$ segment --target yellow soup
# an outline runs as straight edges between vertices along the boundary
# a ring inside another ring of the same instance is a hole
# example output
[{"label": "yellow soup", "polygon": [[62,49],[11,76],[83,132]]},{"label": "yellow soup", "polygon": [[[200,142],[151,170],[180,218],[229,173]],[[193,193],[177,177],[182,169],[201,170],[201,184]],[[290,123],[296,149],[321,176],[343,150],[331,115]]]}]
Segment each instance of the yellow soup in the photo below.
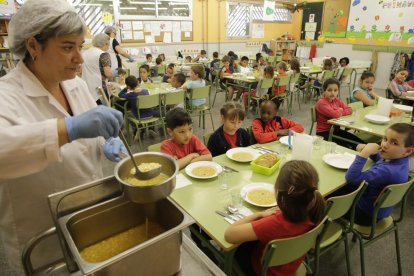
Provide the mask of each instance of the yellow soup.
[{"label": "yellow soup", "polygon": [[169,178],[168,176],[164,174],[161,174],[153,178],[145,180],[138,179],[135,175],[131,175],[127,177],[124,181],[132,185],[137,186],[147,186],[156,185],[164,182]]},{"label": "yellow soup", "polygon": [[252,160],[253,158],[252,154],[245,152],[236,152],[238,153],[234,153],[232,156],[233,159],[240,162],[248,162]]},{"label": "yellow soup", "polygon": [[255,204],[260,205],[271,205],[276,203],[275,194],[273,191],[270,191],[266,189],[262,189],[258,188],[259,189],[254,189],[248,192],[247,197],[249,200]]},{"label": "yellow soup", "polygon": [[158,235],[166,231],[160,225],[154,222],[148,222],[148,228],[145,223],[134,227],[103,240],[85,248],[80,252],[81,257],[86,261],[92,263],[101,262],[106,260],[121,253]]},{"label": "yellow soup", "polygon": [[194,168],[191,172],[194,176],[199,177],[210,177],[215,175],[216,173],[216,169],[212,167],[208,166],[201,166]]}]

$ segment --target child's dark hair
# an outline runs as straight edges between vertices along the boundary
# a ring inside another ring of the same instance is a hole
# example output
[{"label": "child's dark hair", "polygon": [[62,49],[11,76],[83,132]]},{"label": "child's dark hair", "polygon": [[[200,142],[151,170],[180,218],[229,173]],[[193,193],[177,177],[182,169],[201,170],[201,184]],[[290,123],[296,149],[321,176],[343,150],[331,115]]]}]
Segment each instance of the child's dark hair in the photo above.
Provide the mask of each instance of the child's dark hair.
[{"label": "child's dark hair", "polygon": [[332,70],[333,66],[333,63],[331,59],[329,58],[325,59],[323,61],[323,70]]},{"label": "child's dark hair", "polygon": [[260,105],[260,111],[265,105],[269,105],[268,104],[272,106],[272,108],[274,108],[277,113],[278,108],[275,102],[271,100],[265,100],[261,102]]},{"label": "child's dark hair", "polygon": [[136,77],[132,75],[128,76],[125,80],[125,85],[130,88],[133,89],[135,89],[138,85],[138,81]]},{"label": "child's dark hair", "polygon": [[146,54],[146,59],[151,58],[152,58],[152,54]]},{"label": "child's dark hair", "polygon": [[182,85],[184,84],[186,80],[186,76],[182,73],[178,73],[174,74],[174,79],[175,77],[176,81]]},{"label": "child's dark hair", "polygon": [[291,70],[295,71],[295,73],[300,73],[300,63],[298,59],[294,58],[290,60],[290,64]]},{"label": "child's dark hair", "polygon": [[277,200],[278,206],[286,219],[294,223],[303,222],[309,218],[315,224],[319,223],[325,216],[325,202],[318,190],[318,185],[319,179],[318,174],[314,167],[308,162],[301,160],[292,160],[285,163],[281,169],[276,181],[275,187],[275,191],[277,195]]},{"label": "child's dark hair", "polygon": [[241,59],[241,61],[249,61],[249,58],[246,56],[242,56]]},{"label": "child's dark hair", "polygon": [[348,57],[342,57],[339,61],[340,64],[342,61],[345,61],[346,65],[348,65],[350,61]]},{"label": "child's dark hair", "polygon": [[162,62],[162,58],[161,57],[157,57],[156,60],[155,59],[157,65],[160,65]]},{"label": "child's dark hair", "polygon": [[230,120],[237,119],[244,120],[246,115],[244,108],[240,103],[234,102],[226,102],[222,107],[220,110],[220,114],[222,115],[224,119],[228,119]]},{"label": "child's dark hair", "polygon": [[191,71],[200,78],[203,79],[204,77],[205,71],[204,66],[196,65],[195,66],[191,66]]},{"label": "child's dark hair", "polygon": [[229,51],[228,53],[228,57],[229,55],[230,57],[235,55],[235,54],[233,51]]},{"label": "child's dark hair", "polygon": [[118,75],[126,75],[127,71],[126,73],[126,70],[122,68],[118,68]]},{"label": "child's dark hair", "polygon": [[335,62],[336,64],[337,60],[336,57],[330,57],[330,58],[334,64]]},{"label": "child's dark hair", "polygon": [[187,124],[190,125],[192,124],[192,120],[190,115],[184,110],[184,109],[176,107],[178,108],[174,108],[166,113],[166,125],[169,129],[173,130],[177,127],[183,126]]},{"label": "child's dark hair", "polygon": [[258,62],[261,57],[262,59],[262,54],[261,53],[257,53],[256,56],[256,62]]},{"label": "child's dark hair", "polygon": [[284,69],[282,70],[287,71],[287,64],[285,62],[281,61],[282,62],[277,63],[276,67],[279,69]]},{"label": "child's dark hair", "polygon": [[328,87],[328,86],[332,84],[336,84],[338,87],[339,90],[340,85],[339,81],[337,79],[333,78],[328,78],[330,79],[325,80],[323,84],[323,91],[325,91]]},{"label": "child's dark hair", "polygon": [[265,70],[263,71],[265,76],[268,75],[272,76],[273,78],[274,74],[274,68],[271,66],[267,66],[263,69]]},{"label": "child's dark hair", "polygon": [[200,53],[202,56],[203,54],[206,55],[207,54],[205,50],[201,50]]},{"label": "child's dark hair", "polygon": [[150,69],[149,65],[145,64],[143,64],[139,67],[139,71],[141,69],[145,69],[149,74],[150,71]]},{"label": "child's dark hair", "polygon": [[407,71],[409,73],[411,72],[406,68],[400,68],[394,73],[396,74],[403,71]]},{"label": "child's dark hair", "polygon": [[169,64],[168,64],[167,68],[172,69],[174,69],[176,65],[175,63],[171,63]]},{"label": "child's dark hair", "polygon": [[187,56],[186,55],[185,60],[190,60],[191,62],[192,58],[191,56]]},{"label": "child's dark hair", "polygon": [[214,58],[218,58],[219,54],[216,50],[214,53],[213,51],[213,56]]},{"label": "child's dark hair", "polygon": [[226,56],[223,56],[221,61],[224,63],[225,62],[230,62],[230,60],[229,56],[225,55]]},{"label": "child's dark hair", "polygon": [[364,71],[361,75],[360,80],[362,81],[366,79],[371,78],[371,77],[375,79],[375,74],[369,71]]},{"label": "child's dark hair", "polygon": [[388,128],[400,134],[406,135],[406,138],[404,142],[405,145],[403,146],[408,147],[414,147],[414,126],[410,124],[406,123],[396,123],[392,125]]}]

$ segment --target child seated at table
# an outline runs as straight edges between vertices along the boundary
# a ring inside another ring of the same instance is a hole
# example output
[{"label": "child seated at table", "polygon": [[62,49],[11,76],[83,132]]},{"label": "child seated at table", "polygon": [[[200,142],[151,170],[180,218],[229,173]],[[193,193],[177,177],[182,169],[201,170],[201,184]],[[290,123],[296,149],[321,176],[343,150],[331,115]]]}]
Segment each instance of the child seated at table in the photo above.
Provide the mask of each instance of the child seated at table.
[{"label": "child seated at table", "polygon": [[192,57],[190,56],[186,56],[184,62],[185,63],[192,63]]},{"label": "child seated at table", "polygon": [[[355,223],[367,226],[372,224],[373,205],[379,194],[387,185],[404,183],[408,181],[409,173],[409,163],[410,155],[414,153],[414,126],[406,123],[397,123],[392,125],[387,129],[380,145],[373,143],[357,145],[358,154],[346,174],[346,178],[348,185],[344,188],[357,188],[364,179],[369,184],[362,195],[357,204],[355,212]],[[393,207],[379,209],[377,221],[391,215]],[[367,170],[363,169],[369,157],[375,163]]]},{"label": "child seated at table", "polygon": [[172,87],[177,89],[182,87],[184,84],[186,80],[186,76],[182,73],[176,73],[171,77],[171,81],[170,82]]},{"label": "child seated at table", "polygon": [[171,155],[177,160],[180,169],[185,168],[188,164],[199,161],[208,161],[212,160],[212,156],[210,152],[207,148],[193,132],[192,120],[189,114],[181,108],[175,108],[167,112],[166,117],[166,123],[167,131],[171,138],[163,141],[161,144],[161,152]]},{"label": "child seated at table", "polygon": [[174,63],[170,63],[170,65],[169,63],[166,69],[166,74],[164,74],[162,81],[163,82],[168,83],[172,82],[171,81],[172,76],[176,73],[176,67]]},{"label": "child seated at table", "polygon": [[[337,96],[339,92],[340,85],[339,81],[333,78],[328,78],[324,83],[322,88],[324,92],[323,97],[319,99],[315,106],[316,112],[316,135],[324,137],[324,140],[328,140],[329,136],[329,132],[332,125],[328,123],[328,120],[352,114],[352,109],[340,100]],[[350,133],[335,126],[333,134],[351,140],[355,141],[359,143],[363,143],[363,141],[356,136]],[[345,147],[355,149],[356,146],[354,144],[350,143],[334,138],[333,141]]]},{"label": "child seated at table", "polygon": [[[269,91],[271,91],[271,88],[265,89],[261,89],[260,87],[263,80],[273,79],[274,77],[274,69],[272,66],[269,66],[265,67],[264,72],[263,79],[259,80],[259,82],[256,88],[256,90],[251,90],[250,93],[250,97],[253,98],[261,98],[265,100],[269,98]],[[243,93],[243,103],[246,109],[249,93],[250,92],[246,91],[244,92]],[[255,107],[256,101],[252,101],[251,103],[251,107]]]},{"label": "child seated at table", "polygon": [[279,85],[279,77],[287,77],[288,76],[287,71],[287,65],[286,63],[282,61],[283,62],[279,62],[276,66],[278,73],[277,75],[278,77],[275,81],[275,82],[272,87],[272,92],[271,97],[273,102],[274,101],[278,109],[282,102],[283,104],[285,94],[286,86],[287,85]]},{"label": "child seated at table", "polygon": [[198,55],[194,58],[194,62],[203,61],[208,61],[207,52],[205,50],[201,50],[199,55]]},{"label": "child seated at table", "polygon": [[379,96],[375,93],[374,88],[375,77],[374,73],[368,71],[364,71],[361,75],[359,83],[359,86],[355,87],[351,94],[350,102],[356,102],[360,101],[362,102],[364,107],[368,106],[372,106],[376,104],[376,100]]},{"label": "child seated at table", "polygon": [[243,128],[241,128],[242,123],[246,115],[243,107],[240,103],[230,102],[226,102],[220,110],[222,126],[217,129],[210,137],[207,146],[213,156],[217,156],[226,153],[229,149],[237,147],[245,147],[250,145],[250,138],[248,132]]},{"label": "child seated at table", "polygon": [[252,123],[252,130],[255,140],[260,144],[278,140],[280,137],[288,135],[290,129],[291,130],[300,133],[304,131],[304,129],[302,125],[293,121],[291,121],[284,117],[277,116],[277,106],[273,101],[267,100],[260,103],[260,118],[254,119]]},{"label": "child seated at table", "polygon": [[230,101],[233,99],[233,95],[236,89],[235,90],[234,82],[233,80],[225,79],[226,76],[228,76],[232,75],[235,71],[233,64],[231,64],[230,59],[228,56],[224,56],[222,59],[223,66],[220,70],[220,85],[223,90],[227,90],[227,100]]},{"label": "child seated at table", "polygon": [[249,58],[246,56],[242,56],[242,57],[239,64],[238,68],[238,72],[242,74],[249,74],[251,72],[251,68],[248,66]]},{"label": "child seated at table", "polygon": [[220,61],[218,52],[213,52],[213,59],[210,64],[210,68],[212,81],[213,83],[215,79],[219,73],[220,69]]},{"label": "child seated at table", "polygon": [[[196,66],[191,66],[190,75],[190,81],[186,84],[185,84],[181,87],[188,92],[187,94],[187,98],[189,98],[190,90],[194,88],[202,87],[206,86],[206,83],[204,79],[203,80],[204,74],[204,67],[201,65],[194,65]],[[193,107],[200,106],[206,103],[206,99],[195,99],[193,100],[192,101],[192,105]]]},{"label": "child seated at table", "polygon": [[151,83],[153,82],[151,78],[149,77],[150,73],[150,67],[146,64],[144,64],[139,67],[139,78],[137,79],[140,86],[141,85],[147,83]]},{"label": "child seated at table", "polygon": [[[316,169],[308,162],[300,160],[293,160],[288,162],[281,168],[275,184],[275,193],[278,206],[250,215],[235,222],[228,227],[225,233],[225,240],[230,243],[237,244],[241,244],[237,249],[235,255],[236,260],[245,275],[261,275],[261,261],[266,245],[273,240],[294,237],[310,231],[321,222],[325,215],[325,202],[318,189],[319,178]],[[265,275],[294,275],[304,258],[304,255],[296,260],[284,265],[270,267]]]},{"label": "child seated at table", "polygon": [[397,71],[394,78],[390,83],[388,87],[391,91],[395,99],[397,99],[402,96],[404,97],[409,96],[414,96],[414,87],[411,87],[406,81],[406,79],[408,75],[408,70],[403,68],[398,70]]}]

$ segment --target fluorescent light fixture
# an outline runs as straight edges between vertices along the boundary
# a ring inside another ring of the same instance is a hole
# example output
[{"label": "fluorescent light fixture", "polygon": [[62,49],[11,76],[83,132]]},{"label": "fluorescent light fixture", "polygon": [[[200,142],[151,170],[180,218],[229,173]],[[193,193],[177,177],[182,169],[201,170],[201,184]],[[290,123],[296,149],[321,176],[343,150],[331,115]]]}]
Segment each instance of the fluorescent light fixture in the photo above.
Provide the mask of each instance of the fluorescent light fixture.
[{"label": "fluorescent light fixture", "polygon": [[121,10],[136,10],[136,7],[120,7]]},{"label": "fluorescent light fixture", "polygon": [[148,5],[155,5],[155,2],[151,3],[151,2],[134,1],[130,1],[129,3],[131,4],[135,4]]}]

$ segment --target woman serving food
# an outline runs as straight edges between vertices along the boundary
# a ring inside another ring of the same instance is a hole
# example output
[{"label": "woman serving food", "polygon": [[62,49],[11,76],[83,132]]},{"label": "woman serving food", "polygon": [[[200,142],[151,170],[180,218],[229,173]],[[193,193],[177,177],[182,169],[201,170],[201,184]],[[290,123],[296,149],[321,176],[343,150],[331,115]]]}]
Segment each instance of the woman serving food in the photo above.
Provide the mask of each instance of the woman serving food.
[{"label": "woman serving food", "polygon": [[[119,160],[119,154],[123,145],[117,137],[122,123],[122,114],[114,109],[96,105],[85,82],[76,76],[83,61],[81,51],[86,31],[84,22],[66,0],[28,0],[12,18],[9,27],[9,42],[10,50],[21,59],[16,68],[0,79],[0,91],[2,98],[0,102],[0,262],[0,275],[24,275],[20,259],[24,245],[35,235],[53,226],[47,203],[47,195],[103,177],[102,167],[103,153],[114,161]],[[49,240],[42,248],[42,254],[32,262],[36,264],[45,264],[43,259],[54,260],[60,257],[58,242]],[[103,138],[108,139],[106,144]]]}]

